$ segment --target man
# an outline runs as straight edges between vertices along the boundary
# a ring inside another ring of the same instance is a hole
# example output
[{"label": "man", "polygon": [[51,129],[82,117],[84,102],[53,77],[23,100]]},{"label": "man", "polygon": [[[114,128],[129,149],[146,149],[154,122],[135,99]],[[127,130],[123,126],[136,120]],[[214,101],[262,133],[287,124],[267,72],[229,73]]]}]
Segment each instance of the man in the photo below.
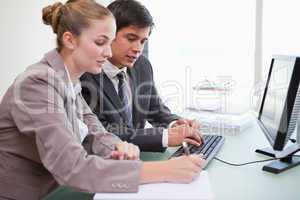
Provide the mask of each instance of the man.
[{"label": "man", "polygon": [[[199,131],[199,124],[194,121],[180,118],[179,116],[172,114],[169,109],[165,106],[158,95],[153,79],[153,74],[152,67],[148,59],[141,55],[142,51],[154,25],[152,17],[147,9],[137,1],[133,0],[116,0],[107,7],[114,15],[116,19],[117,29],[116,37],[112,44],[112,56],[107,64],[104,65],[102,73],[98,75],[86,74],[82,76],[83,95],[93,111],[106,128],[108,130],[118,135],[121,139],[138,145],[142,151],[163,151],[169,146],[178,146],[184,141],[198,146],[202,141]],[[144,129],[146,121],[152,124],[153,128]]]}]

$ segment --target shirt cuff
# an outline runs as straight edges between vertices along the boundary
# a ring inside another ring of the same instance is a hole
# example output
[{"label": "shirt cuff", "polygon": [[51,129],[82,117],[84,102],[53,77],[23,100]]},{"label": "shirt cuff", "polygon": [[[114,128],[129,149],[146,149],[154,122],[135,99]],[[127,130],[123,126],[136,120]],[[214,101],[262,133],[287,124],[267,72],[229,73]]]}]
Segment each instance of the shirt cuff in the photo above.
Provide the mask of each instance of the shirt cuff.
[{"label": "shirt cuff", "polygon": [[168,126],[168,128],[170,128],[178,121],[176,120],[172,121]]},{"label": "shirt cuff", "polygon": [[174,120],[168,125],[168,129],[167,129],[164,129],[163,132],[162,142],[162,146],[166,148],[170,145],[168,145],[169,143],[169,137],[168,133],[169,134],[168,130],[169,128],[171,128],[177,121],[178,120]]},{"label": "shirt cuff", "polygon": [[169,147],[168,146],[168,129],[163,129],[162,140],[162,146],[165,148]]},{"label": "shirt cuff", "polygon": [[[162,140],[162,146],[166,148],[168,147],[168,129],[164,129],[163,131]],[[171,122],[168,126],[168,128],[170,128],[175,124],[177,120],[175,120]]]}]

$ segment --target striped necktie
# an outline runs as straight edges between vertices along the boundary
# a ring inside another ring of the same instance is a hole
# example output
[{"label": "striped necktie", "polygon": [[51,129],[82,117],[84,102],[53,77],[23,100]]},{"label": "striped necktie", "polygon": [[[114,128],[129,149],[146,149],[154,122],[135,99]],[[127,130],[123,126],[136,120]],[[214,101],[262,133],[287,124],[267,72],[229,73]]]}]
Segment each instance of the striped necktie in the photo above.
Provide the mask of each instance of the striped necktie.
[{"label": "striped necktie", "polygon": [[121,102],[123,106],[122,111],[123,109],[126,116],[127,124],[131,127],[133,127],[132,118],[132,112],[130,103],[129,92],[130,92],[129,89],[130,89],[127,82],[125,80],[125,76],[126,76],[125,72],[121,72],[117,74],[117,77],[119,81],[118,86],[118,94]]}]

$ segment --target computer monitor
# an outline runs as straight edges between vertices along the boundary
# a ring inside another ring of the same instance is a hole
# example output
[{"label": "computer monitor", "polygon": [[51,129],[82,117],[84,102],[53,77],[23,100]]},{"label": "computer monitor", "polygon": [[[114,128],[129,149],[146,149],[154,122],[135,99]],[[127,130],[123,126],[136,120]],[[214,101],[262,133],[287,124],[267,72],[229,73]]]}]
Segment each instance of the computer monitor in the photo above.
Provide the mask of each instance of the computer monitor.
[{"label": "computer monitor", "polygon": [[293,155],[300,150],[300,141],[296,141],[292,144],[286,145],[296,129],[298,132],[298,139],[300,136],[300,130],[296,128],[297,124],[300,107],[300,91],[299,87],[300,75],[300,57],[284,56],[273,56],[264,92],[258,118],[258,123],[272,147],[273,148],[258,149],[256,152],[277,158],[277,160],[263,167],[263,170],[274,173],[278,173],[300,164],[300,158]]}]

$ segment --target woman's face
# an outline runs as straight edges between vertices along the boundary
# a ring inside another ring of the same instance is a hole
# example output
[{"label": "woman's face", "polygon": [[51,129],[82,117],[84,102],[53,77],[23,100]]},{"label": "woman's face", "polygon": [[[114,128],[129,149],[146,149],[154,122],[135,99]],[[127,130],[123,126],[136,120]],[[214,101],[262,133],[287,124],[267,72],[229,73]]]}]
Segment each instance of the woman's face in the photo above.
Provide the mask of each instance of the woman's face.
[{"label": "woman's face", "polygon": [[97,74],[101,72],[101,68],[108,58],[112,56],[111,47],[111,43],[115,36],[116,32],[116,28],[115,21],[113,17],[106,17],[105,19],[99,20],[95,20],[91,21],[90,25],[87,29],[83,29],[80,35],[77,40],[75,47],[72,53],[73,64],[80,73],[88,72],[90,73]]}]

